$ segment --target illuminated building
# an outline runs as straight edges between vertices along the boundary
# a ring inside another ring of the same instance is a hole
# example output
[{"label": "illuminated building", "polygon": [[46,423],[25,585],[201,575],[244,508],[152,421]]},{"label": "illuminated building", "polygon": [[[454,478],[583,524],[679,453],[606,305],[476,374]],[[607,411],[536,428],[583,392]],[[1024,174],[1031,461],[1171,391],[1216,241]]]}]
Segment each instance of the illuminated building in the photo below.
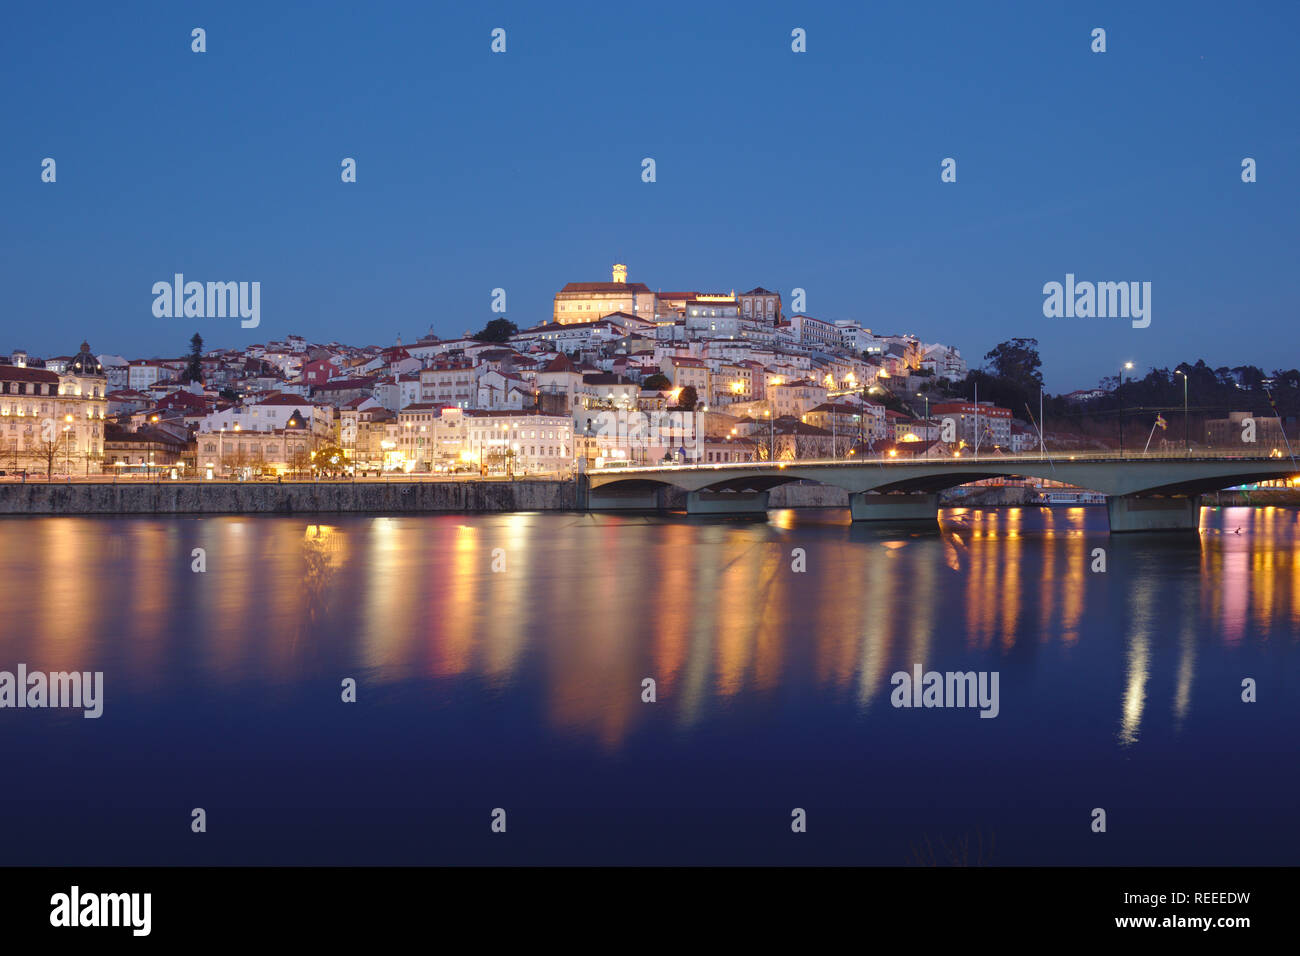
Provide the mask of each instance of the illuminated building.
[{"label": "illuminated building", "polygon": [[103,455],[104,423],[106,408],[106,379],[100,364],[84,341],[79,353],[67,363],[62,373],[20,365],[0,366],[0,470],[17,473],[65,475],[100,473]]},{"label": "illuminated building", "polygon": [[553,322],[562,325],[592,322],[612,313],[623,312],[652,323],[656,316],[656,294],[642,283],[628,283],[627,278],[627,266],[620,263],[613,266],[612,282],[580,283],[567,283],[554,298]]}]

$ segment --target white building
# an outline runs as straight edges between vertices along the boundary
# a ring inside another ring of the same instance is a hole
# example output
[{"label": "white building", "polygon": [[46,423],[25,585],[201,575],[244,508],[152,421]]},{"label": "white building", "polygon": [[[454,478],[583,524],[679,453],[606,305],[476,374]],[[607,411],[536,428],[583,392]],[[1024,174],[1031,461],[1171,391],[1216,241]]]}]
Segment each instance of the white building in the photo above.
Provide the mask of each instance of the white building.
[{"label": "white building", "polygon": [[613,316],[595,321],[563,324],[552,322],[522,331],[511,338],[512,343],[523,345],[541,342],[548,349],[570,353],[613,342],[627,334],[630,326],[645,327],[648,323],[627,321],[620,325],[615,320],[620,316]]},{"label": "white building", "polygon": [[567,416],[543,415],[534,410],[468,410],[463,412],[464,432],[463,460],[477,464],[491,472],[508,470],[515,475],[556,474],[568,472],[574,467],[573,420]]},{"label": "white building", "polygon": [[665,410],[642,411],[637,409],[592,407],[576,409],[574,419],[575,435],[583,456],[596,467],[611,463],[658,464],[666,460],[691,462],[700,460],[703,452],[700,434],[701,414],[693,411]]},{"label": "white building", "polygon": [[460,407],[469,407],[476,400],[478,371],[473,362],[463,359],[450,359],[444,358],[421,370],[419,377],[421,385],[420,401],[424,403],[438,403]]},{"label": "white building", "polygon": [[309,400],[296,396],[279,394],[268,398],[260,403],[237,405],[208,415],[200,422],[199,431],[205,433],[226,431],[231,432],[239,431],[266,432],[282,430],[288,427],[305,427],[313,435],[326,440],[332,435],[334,409],[330,406],[314,404]]},{"label": "white building", "polygon": [[869,329],[861,327],[857,322],[848,320],[840,320],[835,323],[840,333],[842,347],[859,355],[863,353],[872,354],[883,354],[889,343],[881,337],[876,335]]},{"label": "white building", "polygon": [[734,338],[738,335],[740,323],[739,307],[734,294],[701,294],[686,302],[684,322],[688,337],[699,338]]},{"label": "white building", "polygon": [[144,391],[161,379],[170,377],[170,370],[164,366],[161,361],[153,360],[133,360],[129,363],[126,387],[133,390]]},{"label": "white building", "polygon": [[790,329],[796,342],[804,345],[828,348],[842,348],[843,340],[841,330],[834,323],[804,315],[795,315],[790,318]]},{"label": "white building", "polygon": [[967,364],[957,348],[940,344],[923,345],[923,356],[920,364],[920,368],[932,370],[936,377],[957,381],[965,380],[968,371]]},{"label": "white building", "polygon": [[97,357],[106,378],[108,391],[115,391],[127,388],[129,379],[129,362],[122,356],[105,354]]}]

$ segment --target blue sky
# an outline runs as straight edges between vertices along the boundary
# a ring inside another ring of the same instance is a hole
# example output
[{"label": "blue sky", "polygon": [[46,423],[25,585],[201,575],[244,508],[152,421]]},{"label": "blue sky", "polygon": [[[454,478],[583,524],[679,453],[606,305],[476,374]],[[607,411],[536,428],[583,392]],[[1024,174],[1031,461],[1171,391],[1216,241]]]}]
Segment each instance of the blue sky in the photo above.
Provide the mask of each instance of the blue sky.
[{"label": "blue sky", "polygon": [[[85,336],[96,350],[136,357],[179,354],[196,329],[210,345],[238,346],[296,333],[314,340],[383,344],[432,331],[450,337],[490,320],[491,289],[506,288],[509,317],[522,327],[549,318],[552,295],[567,281],[605,281],[616,259],[654,290],[806,289],[807,313],[959,345],[974,366],[995,343],[1015,335],[1039,338],[1050,391],[1089,386],[1130,359],[1141,369],[1199,356],[1219,365],[1299,366],[1296,291],[1299,138],[1295,107],[1300,4],[1004,3],[301,4],[225,3],[9,4],[1,26],[0,271],[8,298],[0,352],[71,353]],[[261,281],[262,326],[243,330],[236,319],[155,319],[151,285],[178,272],[198,281]],[[1123,319],[1045,319],[1042,286],[1069,273],[1094,281],[1151,281],[1152,326],[1135,330]],[[358,183],[340,182],[341,158],[357,159]],[[492,28],[507,29],[507,53],[489,52]],[[957,159],[957,183],[940,183],[942,158]],[[190,30],[206,29],[208,53],[191,53]],[[1257,159],[1258,183],[1241,183],[1241,160]],[[1092,28],[1107,29],[1107,53],[1090,52]],[[57,183],[39,181],[43,157],[57,160]],[[808,53],[790,51],[792,28],[807,30]],[[641,182],[641,159],[656,159],[657,183]]]}]

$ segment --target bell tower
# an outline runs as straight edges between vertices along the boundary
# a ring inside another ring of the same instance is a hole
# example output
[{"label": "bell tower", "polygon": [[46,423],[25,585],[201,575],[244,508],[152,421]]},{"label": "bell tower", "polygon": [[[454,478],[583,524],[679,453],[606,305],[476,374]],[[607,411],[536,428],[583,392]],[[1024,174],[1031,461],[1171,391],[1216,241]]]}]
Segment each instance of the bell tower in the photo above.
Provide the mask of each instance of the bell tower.
[{"label": "bell tower", "polygon": [[612,282],[624,284],[627,282],[627,265],[620,263],[613,264]]}]

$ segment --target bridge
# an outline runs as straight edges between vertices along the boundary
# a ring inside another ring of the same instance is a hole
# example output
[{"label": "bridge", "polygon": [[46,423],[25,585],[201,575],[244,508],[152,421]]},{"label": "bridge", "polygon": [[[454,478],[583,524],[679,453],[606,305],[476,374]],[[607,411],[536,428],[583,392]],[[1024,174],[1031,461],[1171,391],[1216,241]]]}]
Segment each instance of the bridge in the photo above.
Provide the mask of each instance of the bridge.
[{"label": "bridge", "polygon": [[591,469],[585,476],[586,503],[590,510],[657,510],[663,508],[664,490],[672,487],[686,492],[686,512],[695,515],[765,515],[769,489],[782,484],[805,480],[843,488],[848,492],[853,521],[937,522],[939,491],[983,479],[1010,478],[1049,479],[1106,495],[1111,532],[1199,529],[1200,494],[1253,482],[1293,478],[1300,470],[1291,458],[1214,456],[1002,455],[983,458],[802,460]]}]

